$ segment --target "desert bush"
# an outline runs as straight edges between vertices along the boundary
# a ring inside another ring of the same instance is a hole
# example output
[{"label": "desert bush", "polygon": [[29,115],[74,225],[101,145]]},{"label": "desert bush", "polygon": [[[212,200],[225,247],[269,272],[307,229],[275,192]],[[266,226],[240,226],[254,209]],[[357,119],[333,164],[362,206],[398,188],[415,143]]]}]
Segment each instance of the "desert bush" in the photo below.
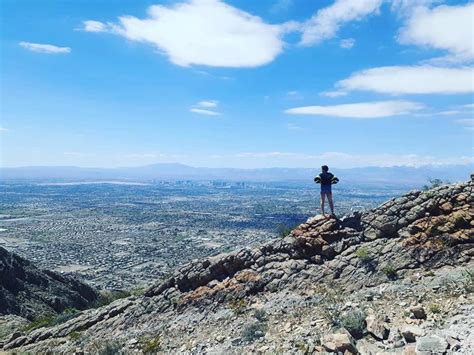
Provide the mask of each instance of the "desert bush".
[{"label": "desert bush", "polygon": [[365,312],[359,309],[355,309],[350,311],[346,314],[341,317],[340,323],[354,338],[358,339],[363,337],[366,328],[366,324],[365,320],[366,316]]},{"label": "desert bush", "polygon": [[434,314],[437,314],[441,312],[441,306],[438,304],[431,304],[429,307],[429,311]]},{"label": "desert bush", "polygon": [[53,319],[53,324],[51,325],[56,325],[64,323],[71,319],[72,319],[78,316],[81,312],[78,310],[74,308],[66,308],[62,313],[58,315]]},{"label": "desert bush", "polygon": [[79,315],[81,312],[74,308],[66,308],[62,313],[58,314],[47,314],[38,317],[24,327],[22,330],[27,332],[44,327],[48,327],[61,324]]},{"label": "desert bush", "polygon": [[370,263],[373,259],[373,258],[370,254],[367,247],[360,247],[356,250],[355,254],[359,259],[362,263],[366,264]]},{"label": "desert bush", "polygon": [[56,318],[52,315],[46,315],[37,318],[23,328],[23,330],[27,332],[41,328],[46,327],[52,326],[54,323],[54,318]]},{"label": "desert bush", "polygon": [[97,300],[94,304],[93,308],[97,308],[108,305],[109,304],[119,299],[126,298],[132,295],[132,293],[128,291],[124,290],[103,290],[105,291],[101,291]]},{"label": "desert bush", "polygon": [[249,302],[244,299],[233,299],[229,304],[229,306],[235,314],[243,314],[247,308]]},{"label": "desert bush", "polygon": [[259,338],[263,337],[267,331],[267,324],[264,322],[254,322],[256,323],[251,323],[246,325],[243,330],[242,335],[243,339],[247,342],[252,342]]},{"label": "desert bush", "polygon": [[78,340],[81,336],[82,335],[81,332],[76,331],[72,331],[74,332],[69,333],[69,337],[73,340]]},{"label": "desert bush", "polygon": [[297,227],[297,224],[288,225],[286,224],[279,224],[277,227],[277,233],[278,237],[283,238],[289,235],[292,231],[294,229]]},{"label": "desert bush", "polygon": [[449,181],[444,182],[440,179],[436,178],[432,178],[428,177],[428,184],[426,184],[421,188],[426,191],[431,189],[436,188],[443,185],[444,184],[449,184]]},{"label": "desert bush", "polygon": [[157,353],[160,349],[162,341],[161,336],[157,336],[150,339],[143,339],[142,342],[142,350],[144,354],[153,354]]},{"label": "desert bush", "polygon": [[254,313],[254,316],[258,321],[262,322],[266,321],[267,318],[265,310],[261,309],[257,309]]},{"label": "desert bush", "polygon": [[395,267],[391,264],[388,264],[382,268],[382,272],[390,279],[392,279],[392,280],[397,278],[397,271]]}]

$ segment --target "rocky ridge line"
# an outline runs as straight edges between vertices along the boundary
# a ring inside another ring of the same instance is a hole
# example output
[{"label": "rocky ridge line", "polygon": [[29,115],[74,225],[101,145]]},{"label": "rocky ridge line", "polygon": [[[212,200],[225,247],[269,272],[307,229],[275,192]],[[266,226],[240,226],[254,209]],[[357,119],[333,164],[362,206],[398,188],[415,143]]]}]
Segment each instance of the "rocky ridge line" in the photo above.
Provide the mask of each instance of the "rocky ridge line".
[{"label": "rocky ridge line", "polygon": [[[138,334],[161,333],[166,331],[166,325],[175,317],[198,310],[205,313],[203,321],[228,303],[239,299],[254,300],[266,294],[275,294],[290,290],[302,290],[308,285],[329,283],[333,287],[340,287],[347,293],[386,283],[388,278],[402,279],[417,270],[429,270],[448,265],[469,265],[474,252],[472,243],[474,239],[473,182],[440,187],[426,192],[414,191],[400,198],[391,200],[371,211],[351,215],[340,220],[318,216],[311,218],[286,237],[253,249],[244,249],[231,254],[195,261],[179,269],[167,281],[158,283],[147,290],[144,296],[119,301],[102,309],[89,311],[62,325],[48,329],[40,329],[26,335],[18,334],[4,344],[4,349],[43,350],[53,347],[65,352],[70,351],[78,345],[65,336],[74,332],[82,332],[87,339],[113,338],[132,339]],[[370,261],[361,259],[356,253],[362,246],[370,252]],[[136,343],[130,342],[128,348],[133,349]],[[87,349],[87,341],[80,347]]]}]

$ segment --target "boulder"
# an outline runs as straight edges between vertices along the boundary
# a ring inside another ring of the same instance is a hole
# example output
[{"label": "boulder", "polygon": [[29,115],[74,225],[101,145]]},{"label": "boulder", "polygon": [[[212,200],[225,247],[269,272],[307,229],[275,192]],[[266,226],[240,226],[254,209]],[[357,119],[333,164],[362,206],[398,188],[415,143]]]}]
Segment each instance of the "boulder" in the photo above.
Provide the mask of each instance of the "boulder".
[{"label": "boulder", "polygon": [[388,338],[389,332],[389,331],[383,318],[370,314],[366,319],[366,326],[368,331],[375,339],[380,340],[384,340]]},{"label": "boulder", "polygon": [[416,339],[424,335],[425,335],[425,331],[420,327],[415,325],[407,325],[401,329],[401,333],[403,337],[407,343],[413,343],[417,340]]},{"label": "boulder", "polygon": [[434,335],[429,335],[431,336],[426,336],[418,338],[416,344],[416,348],[417,354],[444,354],[448,348],[448,344],[444,338]]},{"label": "boulder", "polygon": [[345,353],[346,351],[352,354],[357,354],[358,352],[356,346],[355,340],[350,334],[346,333],[332,333],[334,334],[329,334],[323,337],[322,344],[327,351],[336,352],[340,352]]},{"label": "boulder", "polygon": [[423,319],[423,320],[427,318],[426,312],[424,308],[420,305],[418,305],[410,308],[409,310],[412,318],[417,319]]}]

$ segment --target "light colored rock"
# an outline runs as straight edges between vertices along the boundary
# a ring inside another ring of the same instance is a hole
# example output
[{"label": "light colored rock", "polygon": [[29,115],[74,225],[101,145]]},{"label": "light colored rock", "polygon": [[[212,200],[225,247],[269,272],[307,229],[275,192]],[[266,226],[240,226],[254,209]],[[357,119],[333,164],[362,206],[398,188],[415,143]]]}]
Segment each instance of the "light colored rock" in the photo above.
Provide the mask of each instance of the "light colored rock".
[{"label": "light colored rock", "polygon": [[373,314],[371,314],[367,316],[366,321],[367,329],[370,334],[376,339],[379,340],[383,340],[387,339],[389,334],[389,330],[386,325],[382,317],[377,316]]},{"label": "light colored rock", "polygon": [[353,354],[358,354],[355,341],[351,335],[346,333],[335,333],[333,334],[324,335],[323,339],[322,344],[327,351],[340,352],[344,353],[347,351]]},{"label": "light colored rock", "polygon": [[417,339],[416,345],[416,349],[417,353],[426,354],[444,354],[448,348],[448,344],[444,338],[434,335],[429,336],[421,337]]}]

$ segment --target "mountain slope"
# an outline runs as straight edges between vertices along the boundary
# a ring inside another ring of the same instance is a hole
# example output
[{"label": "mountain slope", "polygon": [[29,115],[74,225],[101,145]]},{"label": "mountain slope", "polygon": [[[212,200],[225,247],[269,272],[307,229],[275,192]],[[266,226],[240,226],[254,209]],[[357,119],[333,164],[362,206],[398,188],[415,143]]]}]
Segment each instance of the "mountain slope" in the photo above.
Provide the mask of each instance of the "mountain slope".
[{"label": "mountain slope", "polygon": [[4,345],[4,350],[69,352],[79,349],[92,352],[121,348],[125,351],[176,353],[226,353],[259,352],[263,353],[288,352],[312,353],[321,351],[375,353],[390,349],[397,352],[444,352],[458,348],[467,353],[472,352],[473,287],[472,258],[474,254],[474,239],[473,182],[445,186],[424,192],[415,191],[386,203],[371,211],[354,214],[339,220],[317,216],[308,220],[283,239],[273,241],[254,249],[243,249],[234,253],[192,262],[178,270],[167,280],[150,287],[143,296],[120,300],[100,309],[87,311],[78,317],[58,326],[17,336]]},{"label": "mountain slope", "polygon": [[0,315],[11,314],[20,316],[31,320],[47,314],[52,314],[61,312],[68,308],[73,308],[84,309],[97,299],[97,293],[89,286],[72,278],[63,276],[51,271],[38,269],[31,263],[15,254],[9,252],[0,246]]}]

